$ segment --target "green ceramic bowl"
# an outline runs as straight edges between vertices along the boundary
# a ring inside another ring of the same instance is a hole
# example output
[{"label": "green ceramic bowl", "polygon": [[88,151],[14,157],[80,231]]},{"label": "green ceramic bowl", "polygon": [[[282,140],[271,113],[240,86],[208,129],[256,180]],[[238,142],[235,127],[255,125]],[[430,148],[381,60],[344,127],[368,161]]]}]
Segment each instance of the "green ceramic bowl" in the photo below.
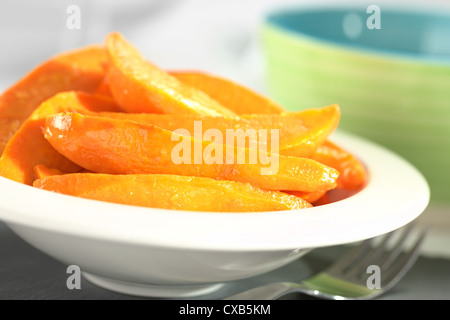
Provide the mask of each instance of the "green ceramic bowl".
[{"label": "green ceramic bowl", "polygon": [[[430,185],[432,203],[450,203],[450,16],[426,12],[396,11],[382,10],[379,16],[368,15],[366,8],[344,9],[321,9],[287,10],[274,13],[267,17],[263,29],[264,50],[267,64],[266,68],[269,94],[289,110],[296,110],[338,103],[342,110],[340,129],[358,134],[391,149],[408,160],[424,174]],[[380,29],[375,29],[377,16]]]}]

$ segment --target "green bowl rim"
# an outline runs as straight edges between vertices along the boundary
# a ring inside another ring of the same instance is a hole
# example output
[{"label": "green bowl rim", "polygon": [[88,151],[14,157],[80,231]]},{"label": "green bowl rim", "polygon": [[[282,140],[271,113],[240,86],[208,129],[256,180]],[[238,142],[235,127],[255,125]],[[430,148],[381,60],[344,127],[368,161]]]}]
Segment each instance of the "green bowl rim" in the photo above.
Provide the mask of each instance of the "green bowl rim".
[{"label": "green bowl rim", "polygon": [[[274,16],[285,13],[291,10],[300,11],[304,12],[323,9],[321,6],[309,6],[304,8],[300,6],[286,7],[271,11],[270,13],[266,14],[263,20],[263,29],[270,28],[275,31],[296,41],[307,41],[315,45],[319,45],[323,47],[332,47],[351,54],[357,54],[375,58],[380,58],[393,61],[404,62],[429,66],[450,67],[450,58],[431,57],[423,56],[419,54],[414,54],[366,47],[362,45],[351,45],[325,39],[296,30],[294,30],[278,24],[269,19]],[[359,7],[353,6],[334,6],[332,7],[327,7],[327,10],[340,10],[344,9],[349,10],[354,10]],[[434,10],[424,9],[429,14],[436,14],[450,18],[450,12],[446,13],[438,12]],[[417,9],[402,9],[404,12],[417,13]],[[388,11],[399,11],[395,7],[391,7]]]}]

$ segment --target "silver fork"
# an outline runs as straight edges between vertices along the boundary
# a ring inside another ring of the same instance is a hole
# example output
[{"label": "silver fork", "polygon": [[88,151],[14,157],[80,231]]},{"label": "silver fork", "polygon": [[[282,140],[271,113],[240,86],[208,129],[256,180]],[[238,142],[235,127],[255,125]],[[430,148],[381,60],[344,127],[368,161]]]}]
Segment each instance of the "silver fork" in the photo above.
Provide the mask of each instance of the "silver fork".
[{"label": "silver fork", "polygon": [[[264,285],[229,297],[224,300],[270,300],[277,299],[287,294],[297,292],[320,298],[338,300],[372,299],[384,293],[393,287],[408,271],[415,262],[419,255],[421,246],[425,238],[428,228],[415,228],[413,223],[405,227],[381,236],[363,241],[334,263],[327,269],[304,280],[299,283],[285,282],[280,282]],[[409,247],[407,241],[415,237],[415,241]]]}]

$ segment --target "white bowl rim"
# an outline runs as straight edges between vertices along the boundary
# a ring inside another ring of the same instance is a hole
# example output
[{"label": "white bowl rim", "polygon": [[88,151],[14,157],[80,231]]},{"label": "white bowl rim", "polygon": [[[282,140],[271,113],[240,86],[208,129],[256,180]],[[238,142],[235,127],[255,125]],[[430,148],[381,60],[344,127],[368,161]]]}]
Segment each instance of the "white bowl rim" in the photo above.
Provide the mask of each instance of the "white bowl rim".
[{"label": "white bowl rim", "polygon": [[351,152],[358,156],[367,166],[370,176],[367,186],[360,192],[346,199],[326,205],[306,209],[272,212],[238,213],[195,212],[157,209],[123,205],[74,197],[38,189],[0,177],[0,193],[2,197],[0,205],[0,219],[7,224],[80,237],[136,245],[197,250],[226,251],[264,251],[287,250],[321,247],[354,242],[386,233],[406,225],[420,215],[428,205],[430,194],[429,186],[421,173],[408,162],[394,153],[369,141],[338,130],[333,134],[332,139]]}]

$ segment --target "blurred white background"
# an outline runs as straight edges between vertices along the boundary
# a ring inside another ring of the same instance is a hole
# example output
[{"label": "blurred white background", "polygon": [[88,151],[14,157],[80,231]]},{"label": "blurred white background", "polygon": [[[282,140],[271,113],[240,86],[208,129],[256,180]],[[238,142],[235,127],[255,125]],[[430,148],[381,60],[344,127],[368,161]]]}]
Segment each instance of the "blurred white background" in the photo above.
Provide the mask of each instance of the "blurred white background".
[{"label": "blurred white background", "polygon": [[[118,31],[139,48],[148,59],[165,69],[197,69],[216,73],[234,79],[264,93],[264,70],[260,47],[259,36],[260,27],[266,13],[277,8],[288,6],[327,5],[345,5],[349,3],[388,5],[397,4],[405,6],[411,6],[423,3],[428,7],[435,6],[443,10],[450,10],[450,1],[446,0],[395,0],[386,1],[360,0],[356,1],[318,0],[141,0],[121,1],[117,0],[1,0],[0,5],[0,91],[10,86],[32,68],[57,53],[92,43],[102,43],[106,34],[111,31]],[[66,9],[74,5],[80,8],[80,29],[69,29],[66,24],[71,15]]]}]

